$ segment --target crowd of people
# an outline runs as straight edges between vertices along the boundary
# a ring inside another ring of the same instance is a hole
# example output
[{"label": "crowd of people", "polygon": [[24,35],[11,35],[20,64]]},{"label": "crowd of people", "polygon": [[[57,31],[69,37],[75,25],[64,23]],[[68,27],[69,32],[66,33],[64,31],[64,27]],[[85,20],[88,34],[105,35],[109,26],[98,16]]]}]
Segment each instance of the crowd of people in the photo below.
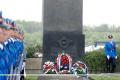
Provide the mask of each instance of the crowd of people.
[{"label": "crowd of people", "polygon": [[24,74],[25,62],[26,55],[26,51],[24,49],[24,36],[23,31],[21,31],[14,21],[8,18],[3,18],[2,13],[0,10],[0,80],[23,80],[24,78],[24,76],[22,75],[21,77],[21,73],[22,74]]}]

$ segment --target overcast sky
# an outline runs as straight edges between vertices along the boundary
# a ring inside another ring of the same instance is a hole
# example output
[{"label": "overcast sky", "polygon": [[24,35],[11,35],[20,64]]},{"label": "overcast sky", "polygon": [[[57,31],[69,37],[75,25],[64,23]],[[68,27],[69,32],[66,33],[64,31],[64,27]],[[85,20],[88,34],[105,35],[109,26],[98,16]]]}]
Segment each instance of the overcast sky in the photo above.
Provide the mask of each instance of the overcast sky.
[{"label": "overcast sky", "polygon": [[[90,25],[98,25],[106,23],[107,24],[111,24],[120,25],[120,0],[83,0],[83,24]],[[3,12],[3,16],[5,17],[12,18],[14,20],[20,19],[21,20],[32,21],[36,21],[41,22],[42,20],[42,0],[0,0],[0,10],[4,11]]]}]

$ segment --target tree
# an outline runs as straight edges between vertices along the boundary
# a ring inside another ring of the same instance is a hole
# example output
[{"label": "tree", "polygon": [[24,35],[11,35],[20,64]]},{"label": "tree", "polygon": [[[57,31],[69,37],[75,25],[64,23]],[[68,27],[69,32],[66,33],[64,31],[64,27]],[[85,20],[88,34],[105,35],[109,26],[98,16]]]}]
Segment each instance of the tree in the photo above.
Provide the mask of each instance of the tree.
[{"label": "tree", "polygon": [[95,31],[102,32],[108,32],[109,31],[109,27],[108,24],[102,24],[94,28]]}]

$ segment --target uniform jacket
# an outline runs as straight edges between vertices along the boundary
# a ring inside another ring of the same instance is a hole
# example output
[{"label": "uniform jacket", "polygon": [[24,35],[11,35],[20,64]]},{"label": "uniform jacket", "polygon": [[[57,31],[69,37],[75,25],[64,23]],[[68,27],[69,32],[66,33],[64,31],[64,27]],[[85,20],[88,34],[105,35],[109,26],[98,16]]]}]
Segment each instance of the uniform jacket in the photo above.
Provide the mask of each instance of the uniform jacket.
[{"label": "uniform jacket", "polygon": [[113,57],[114,59],[117,55],[116,48],[116,44],[113,40],[112,44],[111,42],[106,42],[105,45],[105,52],[106,56]]}]

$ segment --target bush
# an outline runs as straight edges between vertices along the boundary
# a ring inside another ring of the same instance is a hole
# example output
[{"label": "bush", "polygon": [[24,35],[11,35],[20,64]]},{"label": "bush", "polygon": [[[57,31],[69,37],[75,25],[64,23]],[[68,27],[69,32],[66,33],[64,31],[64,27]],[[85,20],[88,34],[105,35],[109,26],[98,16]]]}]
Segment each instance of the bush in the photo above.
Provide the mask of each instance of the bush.
[{"label": "bush", "polygon": [[[95,51],[86,53],[85,56],[84,56],[80,59],[85,62],[88,67],[89,72],[97,73],[100,72],[105,72],[106,70],[106,59],[105,54],[103,49],[102,49]],[[119,72],[120,70],[120,47],[118,47],[117,50],[118,56],[117,60],[117,64],[116,71]]]},{"label": "bush", "polygon": [[39,45],[35,45],[37,46],[31,46],[27,47],[27,58],[33,58],[34,56],[33,57],[34,53],[38,52],[42,52],[42,47]]}]

